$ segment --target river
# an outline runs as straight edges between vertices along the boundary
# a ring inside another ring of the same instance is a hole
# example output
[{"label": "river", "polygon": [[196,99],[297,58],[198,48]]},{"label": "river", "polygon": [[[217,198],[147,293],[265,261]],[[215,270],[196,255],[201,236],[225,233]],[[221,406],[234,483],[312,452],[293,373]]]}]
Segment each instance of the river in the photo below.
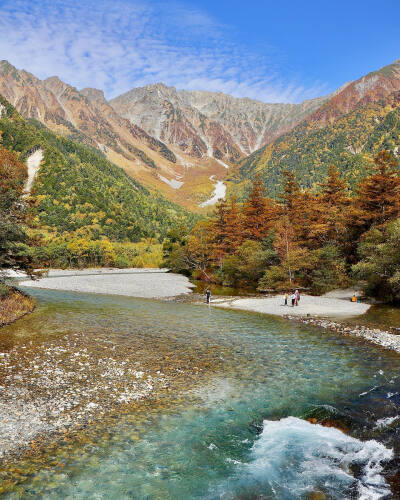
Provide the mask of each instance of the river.
[{"label": "river", "polygon": [[[27,399],[24,404],[44,406],[43,415],[38,409],[34,420],[40,429],[58,425],[50,419],[55,406],[62,404],[61,412],[63,437],[45,443],[34,453],[25,455],[4,465],[0,475],[4,498],[95,499],[203,499],[392,498],[388,481],[398,469],[399,441],[396,418],[400,413],[400,356],[356,339],[259,314],[209,308],[205,306],[125,297],[31,289],[39,304],[35,313],[1,330],[0,350],[10,358],[8,372],[3,366],[2,387],[12,403],[12,389]],[[346,431],[310,424],[305,417],[333,423]],[[29,378],[29,395],[17,385]],[[73,427],[77,416],[83,420],[78,430]],[[53,400],[50,391],[59,391]]]}]

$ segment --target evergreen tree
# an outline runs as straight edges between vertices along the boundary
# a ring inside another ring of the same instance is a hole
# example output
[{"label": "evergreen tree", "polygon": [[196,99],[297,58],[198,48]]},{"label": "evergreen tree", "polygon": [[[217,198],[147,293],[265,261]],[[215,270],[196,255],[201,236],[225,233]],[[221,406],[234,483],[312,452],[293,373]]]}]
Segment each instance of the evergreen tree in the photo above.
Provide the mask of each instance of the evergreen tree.
[{"label": "evergreen tree", "polygon": [[340,172],[335,166],[330,165],[327,178],[320,185],[322,191],[319,200],[322,208],[321,215],[321,222],[325,221],[325,232],[323,236],[324,243],[331,242],[338,245],[343,240],[346,230],[349,213],[348,211],[351,204],[351,200],[349,196],[349,190],[348,183],[340,177]]},{"label": "evergreen tree", "polygon": [[245,239],[260,241],[265,237],[271,228],[276,217],[276,209],[275,205],[270,199],[266,198],[264,184],[260,176],[257,176],[253,184],[252,189],[248,197],[243,206],[243,227]]},{"label": "evergreen tree", "polygon": [[239,206],[236,200],[236,198],[232,198],[228,206],[226,211],[225,228],[226,250],[228,252],[235,252],[241,244],[244,238],[243,231],[243,225],[242,214]]},{"label": "evergreen tree", "polygon": [[339,208],[348,205],[349,201],[348,189],[349,191],[348,183],[340,177],[340,172],[334,165],[330,165],[326,179],[320,183],[321,191],[322,191],[321,200],[323,203],[330,207],[335,207]]},{"label": "evergreen tree", "polygon": [[222,267],[222,261],[224,257],[229,251],[229,246],[226,240],[226,224],[228,208],[225,200],[221,198],[216,205],[214,215],[211,224],[211,228],[213,235],[213,246],[212,259],[216,262],[218,266]]},{"label": "evergreen tree", "polygon": [[296,209],[300,195],[301,191],[294,172],[289,170],[283,172],[284,179],[283,192],[281,195],[281,200],[283,204],[284,215],[293,214]]},{"label": "evergreen tree", "polygon": [[364,230],[369,228],[373,224],[378,226],[386,223],[400,215],[400,178],[398,164],[389,151],[380,151],[374,159],[375,167],[373,173],[361,181],[358,188],[357,206],[361,210],[360,215]]}]

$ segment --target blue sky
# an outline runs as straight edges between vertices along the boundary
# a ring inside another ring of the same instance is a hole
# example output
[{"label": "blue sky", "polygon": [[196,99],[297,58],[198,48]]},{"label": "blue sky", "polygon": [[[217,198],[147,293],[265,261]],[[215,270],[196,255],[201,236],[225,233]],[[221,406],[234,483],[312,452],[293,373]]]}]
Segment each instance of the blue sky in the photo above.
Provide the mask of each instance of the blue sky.
[{"label": "blue sky", "polygon": [[0,57],[43,78],[54,75],[79,88],[89,86],[103,89],[108,99],[135,87],[159,81],[178,88],[221,91],[240,97],[256,98],[268,102],[296,102],[331,92],[341,85],[400,58],[400,0],[294,1],[183,0],[161,1],[126,0],[0,0]]}]

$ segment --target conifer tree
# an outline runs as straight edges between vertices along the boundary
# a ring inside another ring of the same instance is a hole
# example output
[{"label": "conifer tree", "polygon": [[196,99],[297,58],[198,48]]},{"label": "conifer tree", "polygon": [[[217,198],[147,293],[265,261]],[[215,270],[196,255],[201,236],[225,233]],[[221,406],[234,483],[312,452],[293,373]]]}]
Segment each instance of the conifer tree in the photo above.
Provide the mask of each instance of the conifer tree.
[{"label": "conifer tree", "polygon": [[343,206],[348,205],[349,201],[348,190],[348,185],[346,181],[340,177],[340,172],[334,165],[330,165],[328,172],[328,175],[324,182],[320,183],[321,191],[322,189],[321,201],[325,204],[331,207],[339,207]]},{"label": "conifer tree", "polygon": [[227,253],[234,253],[238,248],[241,244],[243,240],[243,220],[239,205],[238,204],[236,198],[232,198],[228,206],[226,211],[225,228],[225,235],[226,243],[225,248]]},{"label": "conifer tree", "polygon": [[244,238],[252,240],[259,241],[266,237],[269,231],[273,226],[277,218],[278,210],[276,203],[266,196],[264,183],[259,175],[255,180],[251,191],[247,199],[243,205],[243,212]]},{"label": "conifer tree", "polygon": [[210,221],[201,221],[196,224],[191,233],[188,240],[187,249],[184,256],[185,261],[190,268],[201,272],[201,277],[205,277],[209,282],[210,278],[208,272],[208,268],[211,262],[211,256],[213,249],[213,241]]},{"label": "conifer tree", "polygon": [[380,225],[384,224],[400,215],[400,175],[398,164],[389,151],[382,151],[377,154],[374,161],[375,165],[374,171],[368,176],[360,182],[358,189],[358,196],[356,202],[361,211],[360,215],[365,229],[367,229],[372,225]]},{"label": "conifer tree", "polygon": [[214,214],[211,225],[211,229],[213,234],[213,246],[212,259],[216,262],[218,266],[222,266],[222,261],[225,255],[229,250],[229,248],[226,242],[227,216],[228,209],[226,201],[224,199],[220,199],[216,205]]},{"label": "conifer tree", "polygon": [[261,240],[266,236],[269,224],[270,221],[266,220],[267,215],[266,210],[265,187],[263,182],[260,176],[257,176],[248,197],[243,206],[244,228],[244,234],[246,239],[255,240]]},{"label": "conifer tree", "polygon": [[284,210],[285,216],[291,213],[295,210],[301,191],[294,172],[289,170],[283,172],[284,179],[283,192],[281,195],[281,199],[283,203]]},{"label": "conifer tree", "polygon": [[320,225],[324,220],[325,226],[325,231],[322,237],[324,243],[331,242],[338,244],[343,238],[346,231],[347,221],[351,215],[348,211],[351,204],[351,200],[349,196],[349,187],[347,182],[341,178],[339,170],[332,164],[329,168],[328,175],[324,182],[320,183],[322,191],[319,199],[321,211],[320,218]]}]

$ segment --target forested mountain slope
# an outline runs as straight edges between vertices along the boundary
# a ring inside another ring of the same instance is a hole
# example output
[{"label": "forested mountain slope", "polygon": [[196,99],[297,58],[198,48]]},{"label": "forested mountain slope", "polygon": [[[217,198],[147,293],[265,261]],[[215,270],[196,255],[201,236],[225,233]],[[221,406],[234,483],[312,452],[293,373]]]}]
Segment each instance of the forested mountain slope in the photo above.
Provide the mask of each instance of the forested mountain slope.
[{"label": "forested mountain slope", "polygon": [[24,118],[37,120],[54,132],[70,139],[96,148],[112,162],[123,168],[129,175],[151,190],[155,188],[169,199],[182,205],[196,209],[212,192],[214,183],[210,179],[211,174],[223,178],[227,169],[212,158],[193,158],[182,152],[178,157],[166,144],[151,136],[141,128],[117,113],[106,100],[101,90],[90,88],[79,90],[55,77],[40,80],[30,73],[16,68],[6,61],[0,61],[0,92],[21,114]]},{"label": "forested mountain slope", "polygon": [[388,149],[399,156],[400,142],[400,60],[377,72],[372,73],[349,85],[325,104],[320,109],[289,132],[272,143],[257,151],[242,161],[230,178],[231,182],[230,187],[231,193],[238,193],[241,197],[248,188],[250,181],[258,172],[262,176],[270,193],[274,195],[280,191],[281,172],[285,170],[294,170],[302,187],[314,187],[326,175],[330,164],[336,165],[353,187],[371,163],[372,156],[379,150]]},{"label": "forested mountain slope", "polygon": [[134,241],[149,237],[162,239],[170,228],[182,222],[189,223],[193,217],[180,207],[149,191],[129,176],[120,168],[109,161],[97,150],[53,133],[35,120],[27,121],[2,97],[0,97],[1,116],[0,120],[1,144],[4,148],[17,152],[20,161],[24,161],[34,151],[38,149],[43,150],[43,159],[31,193],[33,203],[32,226],[59,234],[66,232],[71,233],[83,228],[90,239],[105,237],[115,241],[129,240]]}]

